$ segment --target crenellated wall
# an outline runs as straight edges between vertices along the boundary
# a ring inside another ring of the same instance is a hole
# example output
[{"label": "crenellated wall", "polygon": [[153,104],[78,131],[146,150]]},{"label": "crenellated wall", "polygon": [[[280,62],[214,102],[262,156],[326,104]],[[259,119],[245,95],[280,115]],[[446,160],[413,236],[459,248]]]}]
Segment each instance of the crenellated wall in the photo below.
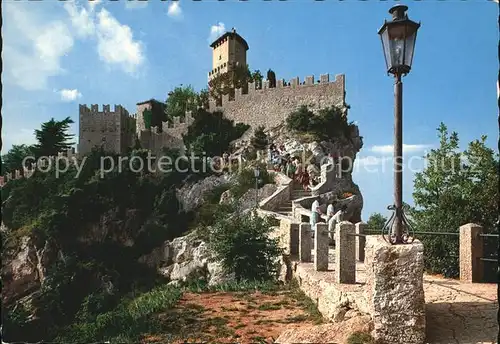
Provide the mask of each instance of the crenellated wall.
[{"label": "crenellated wall", "polygon": [[136,131],[136,120],[135,116],[130,116],[127,110],[120,105],[115,105],[112,112],[109,105],[103,105],[102,111],[97,104],[92,104],[90,108],[86,105],[79,104],[79,135],[78,152],[83,155],[87,154],[95,147],[103,147],[106,152],[120,153],[126,152],[127,148],[133,145]]},{"label": "crenellated wall", "polygon": [[[30,178],[36,170],[37,166],[37,162],[32,162],[31,168],[23,167],[23,173],[21,173],[21,170],[16,170],[8,173],[4,176],[0,176],[0,188],[7,184],[10,180],[14,180],[24,178]],[[54,161],[58,158],[64,157],[68,159],[67,162],[74,163],[75,159],[78,159],[78,155],[73,148],[70,148],[65,151],[58,153],[57,157],[55,156],[48,157],[51,161],[49,166],[49,162],[45,159],[40,159],[39,163],[42,170],[45,171],[50,167],[55,168]]]},{"label": "crenellated wall", "polygon": [[307,76],[302,83],[298,77],[291,80],[288,84],[283,80],[277,80],[275,88],[269,88],[269,80],[262,81],[262,89],[256,89],[255,83],[248,83],[248,94],[243,94],[242,89],[236,89],[234,100],[230,100],[228,95],[223,96],[221,104],[217,105],[215,101],[211,99],[210,106],[210,111],[221,110],[225,116],[237,122],[245,123],[250,125],[254,128],[260,125],[270,128],[278,125],[292,112],[296,110],[303,105],[314,111],[323,108],[336,105],[341,106],[345,105],[345,76],[342,74],[336,75],[334,81],[330,81],[328,73],[320,76],[319,80],[315,82],[314,76]]}]

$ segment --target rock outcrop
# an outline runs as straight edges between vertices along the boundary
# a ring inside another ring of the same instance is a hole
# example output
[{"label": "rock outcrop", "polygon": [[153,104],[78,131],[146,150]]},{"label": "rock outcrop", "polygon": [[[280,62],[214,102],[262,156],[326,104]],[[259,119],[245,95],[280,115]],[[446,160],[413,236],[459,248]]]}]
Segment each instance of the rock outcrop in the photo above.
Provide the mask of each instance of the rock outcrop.
[{"label": "rock outcrop", "polygon": [[[239,210],[242,211],[249,209],[255,206],[256,200],[256,190],[253,188],[249,190],[238,199],[239,205]],[[259,202],[271,196],[277,189],[277,184],[267,184],[258,189],[257,195],[257,199]],[[221,195],[220,204],[229,203],[236,200],[232,194],[231,195],[231,190],[227,190]]]},{"label": "rock outcrop", "polygon": [[199,239],[197,232],[193,232],[188,235],[176,238],[171,241],[165,242],[162,247],[157,248],[151,253],[140,258],[139,261],[146,264],[151,267],[155,267],[161,275],[168,279],[169,283],[176,285],[185,282],[196,280],[204,280],[210,285],[215,285],[232,280],[235,276],[225,273],[220,263],[213,260],[213,254],[203,240]]},{"label": "rock outcrop", "polygon": [[201,205],[204,201],[203,196],[208,192],[214,189],[219,186],[227,184],[231,182],[231,175],[227,174],[224,174],[219,176],[210,176],[208,177],[193,183],[187,183],[177,190],[177,197],[182,205],[184,211],[190,211],[195,209]]}]

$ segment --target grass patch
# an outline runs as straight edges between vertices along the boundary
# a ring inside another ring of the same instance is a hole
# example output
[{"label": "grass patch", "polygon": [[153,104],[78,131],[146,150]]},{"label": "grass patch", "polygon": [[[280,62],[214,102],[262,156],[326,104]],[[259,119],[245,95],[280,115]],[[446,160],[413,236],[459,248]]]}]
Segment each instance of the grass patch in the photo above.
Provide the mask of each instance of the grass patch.
[{"label": "grass patch", "polygon": [[236,325],[235,324],[234,328],[237,329],[243,328],[247,326],[246,324],[240,323]]},{"label": "grass patch", "polygon": [[274,304],[269,302],[266,302],[258,306],[258,310],[263,311],[274,310],[278,310],[282,308],[281,305]]},{"label": "grass patch", "polygon": [[355,332],[351,334],[347,340],[347,344],[373,344],[375,343],[374,339],[369,333],[361,332]]},{"label": "grass patch", "polygon": [[309,318],[309,316],[304,314],[300,315],[294,316],[291,317],[288,317],[281,322],[288,324],[291,323],[295,323],[307,321]]}]

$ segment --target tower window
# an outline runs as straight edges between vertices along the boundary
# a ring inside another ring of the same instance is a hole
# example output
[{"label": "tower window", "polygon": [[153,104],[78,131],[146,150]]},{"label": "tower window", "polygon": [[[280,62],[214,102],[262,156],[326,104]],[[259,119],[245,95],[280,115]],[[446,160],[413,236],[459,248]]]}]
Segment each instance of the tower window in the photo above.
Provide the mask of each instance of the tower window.
[{"label": "tower window", "polygon": [[221,60],[221,55],[219,55],[219,60]]}]

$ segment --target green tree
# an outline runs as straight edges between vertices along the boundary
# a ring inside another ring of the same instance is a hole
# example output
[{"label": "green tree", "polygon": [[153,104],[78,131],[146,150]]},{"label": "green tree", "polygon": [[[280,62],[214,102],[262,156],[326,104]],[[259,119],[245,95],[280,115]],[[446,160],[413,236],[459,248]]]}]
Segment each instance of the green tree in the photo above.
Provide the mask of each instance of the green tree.
[{"label": "green tree", "polygon": [[224,269],[228,272],[234,273],[237,280],[268,280],[274,278],[278,272],[276,260],[283,252],[279,247],[277,239],[271,239],[270,234],[273,229],[270,218],[262,218],[256,214],[248,212],[244,213],[237,212],[231,217],[225,216],[220,218],[213,226],[210,230],[209,239],[209,245],[215,253],[215,259],[221,262]]},{"label": "green tree", "polygon": [[174,117],[184,116],[186,111],[193,111],[197,109],[199,102],[199,96],[190,85],[184,87],[182,86],[177,87],[172,91],[168,93],[168,96],[166,100],[165,113],[167,119],[171,119]]},{"label": "green tree", "polygon": [[184,144],[195,154],[200,155],[204,153],[208,156],[220,156],[229,149],[230,142],[240,137],[250,126],[239,123],[235,125],[233,121],[228,119],[223,116],[222,112],[209,112],[203,109],[199,109],[193,113],[194,121],[188,128],[188,132],[183,136]]},{"label": "green tree", "polygon": [[29,167],[27,166],[23,166],[22,162],[24,158],[33,155],[33,147],[23,144],[19,145],[13,145],[11,149],[1,158],[2,166],[1,174],[4,175],[15,170],[19,170],[24,174],[23,167]]},{"label": "green tree", "polygon": [[276,86],[276,77],[275,72],[270,69],[269,69],[267,73],[267,78],[269,81],[269,87],[271,88],[275,88]]},{"label": "green tree", "polygon": [[44,156],[54,156],[58,153],[70,148],[75,143],[70,140],[75,136],[68,133],[69,127],[75,122],[69,117],[67,117],[61,121],[57,121],[53,118],[49,121],[41,124],[41,130],[35,130],[35,135],[38,143],[33,146],[34,152],[37,157]]},{"label": "green tree", "polygon": [[372,214],[371,214],[367,222],[368,226],[369,229],[374,230],[381,230],[384,226],[388,219],[381,214],[379,213],[374,213]]},{"label": "green tree", "polygon": [[259,126],[255,131],[253,136],[251,139],[251,144],[255,150],[263,150],[267,147],[268,143],[268,138],[265,132],[264,131],[264,126]]},{"label": "green tree", "polygon": [[255,71],[251,73],[250,82],[255,82],[255,85],[256,83],[258,89],[260,89],[262,88],[262,84],[263,76],[260,71],[261,70],[255,70]]},{"label": "green tree", "polygon": [[307,108],[307,106],[301,106],[300,108],[289,115],[286,120],[286,124],[288,129],[296,133],[309,134],[314,140],[329,140],[340,137],[344,137],[349,138],[351,134],[351,129],[356,126],[352,122],[348,124],[347,117],[345,114],[345,110],[349,106],[343,107],[334,106],[321,109],[316,113],[314,113]]},{"label": "green tree", "polygon": [[204,109],[208,109],[209,107],[209,93],[208,89],[202,89],[198,95],[197,103],[198,107],[200,107]]},{"label": "green tree", "polygon": [[[495,224],[498,219],[498,205],[499,193],[498,189],[499,169],[498,154],[486,146],[486,136],[482,136],[480,140],[471,141],[464,152],[459,152],[459,139],[456,131],[449,134],[446,126],[442,122],[438,128],[440,143],[439,148],[431,150],[426,156],[427,160],[427,167],[415,176],[413,197],[415,202],[415,208],[411,209],[411,216],[415,223],[417,231],[457,232],[460,226],[467,223],[476,223],[482,225],[487,232],[495,230]],[[447,236],[424,236],[422,239],[426,248],[426,268],[433,272],[442,273],[447,276],[458,276],[458,242],[455,238]]]}]

